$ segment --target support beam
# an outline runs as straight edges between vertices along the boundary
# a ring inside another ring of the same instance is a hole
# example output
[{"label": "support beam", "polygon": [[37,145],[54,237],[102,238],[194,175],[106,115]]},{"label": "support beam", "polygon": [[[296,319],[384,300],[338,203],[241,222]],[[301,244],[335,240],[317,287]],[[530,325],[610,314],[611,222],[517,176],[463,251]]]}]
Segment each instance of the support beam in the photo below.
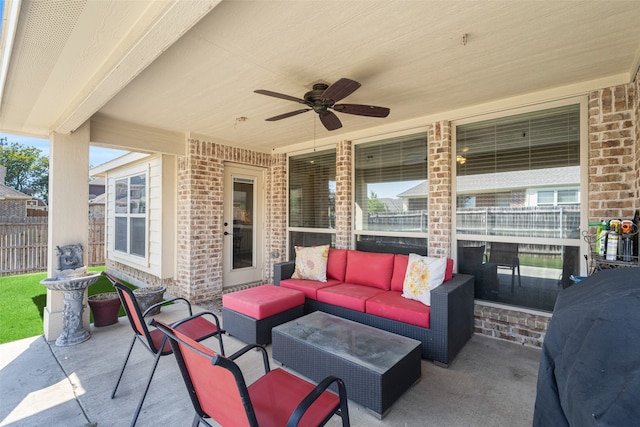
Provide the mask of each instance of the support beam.
[{"label": "support beam", "polygon": [[71,132],[86,121],[124,88],[129,83],[160,56],[165,51],[214,8],[221,0],[210,0],[186,1],[173,0],[165,2],[151,3],[152,9],[156,7],[166,7],[159,16],[137,39],[125,38],[122,45],[112,55],[105,60],[105,64],[87,84],[78,97],[68,106],[52,128],[55,132],[63,134]]},{"label": "support beam", "polygon": [[[88,230],[89,226],[88,211],[89,188],[88,184],[89,168],[89,123],[85,123],[75,132],[69,135],[62,135],[54,132],[50,136],[49,191],[48,252],[48,277],[54,277],[57,264],[56,255],[56,246],[61,246],[80,243],[84,249],[84,264],[87,264],[86,253],[88,246]],[[62,292],[48,290],[46,306],[44,312],[44,336],[48,341],[55,340],[63,330],[63,318],[62,314],[64,302]],[[89,310],[85,309],[83,317],[83,326],[88,330],[89,320]],[[86,294],[82,303],[86,304]]]}]

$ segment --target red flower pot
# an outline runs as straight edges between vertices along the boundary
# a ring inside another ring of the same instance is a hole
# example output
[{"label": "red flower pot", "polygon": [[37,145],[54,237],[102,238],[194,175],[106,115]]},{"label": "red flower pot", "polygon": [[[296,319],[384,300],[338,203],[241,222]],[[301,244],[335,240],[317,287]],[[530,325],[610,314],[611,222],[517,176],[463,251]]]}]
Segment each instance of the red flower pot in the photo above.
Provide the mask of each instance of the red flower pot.
[{"label": "red flower pot", "polygon": [[88,298],[88,302],[93,314],[94,324],[97,327],[106,326],[117,323],[121,303],[117,293],[113,292],[109,293],[104,293],[93,295]]}]

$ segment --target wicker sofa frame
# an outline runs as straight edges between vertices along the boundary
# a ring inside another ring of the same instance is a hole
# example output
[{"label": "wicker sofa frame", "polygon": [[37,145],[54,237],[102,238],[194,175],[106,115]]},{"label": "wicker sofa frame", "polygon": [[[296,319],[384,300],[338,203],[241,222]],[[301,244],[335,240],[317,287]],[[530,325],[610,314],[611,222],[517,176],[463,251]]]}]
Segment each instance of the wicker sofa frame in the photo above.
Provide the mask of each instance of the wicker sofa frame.
[{"label": "wicker sofa frame", "polygon": [[[433,290],[431,294],[430,328],[425,328],[342,307],[305,298],[305,313],[310,313],[318,310],[397,334],[421,341],[422,358],[433,361],[437,365],[447,367],[470,338],[474,330],[474,277],[470,275],[456,274],[449,280]],[[290,278],[295,268],[295,261],[274,264],[274,284],[279,285],[281,280]]]}]

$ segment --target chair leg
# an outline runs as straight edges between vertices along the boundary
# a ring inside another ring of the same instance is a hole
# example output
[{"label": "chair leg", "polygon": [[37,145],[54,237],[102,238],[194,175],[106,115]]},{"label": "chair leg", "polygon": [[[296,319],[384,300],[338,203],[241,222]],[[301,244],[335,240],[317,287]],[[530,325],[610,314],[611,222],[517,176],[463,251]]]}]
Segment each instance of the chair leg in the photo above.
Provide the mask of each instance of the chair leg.
[{"label": "chair leg", "polygon": [[196,413],[193,420],[192,425],[192,427],[198,427],[200,424],[200,416]]},{"label": "chair leg", "polygon": [[152,380],[154,374],[161,356],[161,351],[164,345],[166,338],[163,338],[162,343],[159,348],[160,349],[156,354],[155,360],[146,385],[144,392],[142,396],[137,407],[130,425],[130,427],[134,427],[136,423],[144,401]]},{"label": "chair leg", "polygon": [[519,263],[517,267],[518,271],[518,279],[519,287],[523,286],[521,284],[521,282],[520,267]]},{"label": "chair leg", "polygon": [[218,331],[217,336],[217,337],[219,344],[220,350],[220,354],[225,357],[225,353],[223,344],[222,335],[221,331]]},{"label": "chair leg", "polygon": [[515,271],[515,267],[512,267],[511,287],[511,293],[514,293],[514,285]]},{"label": "chair leg", "polygon": [[123,365],[118,379],[116,384],[112,392],[111,396],[112,400],[115,396],[118,387],[121,380],[129,358],[136,340],[136,336],[134,335],[132,342]]}]

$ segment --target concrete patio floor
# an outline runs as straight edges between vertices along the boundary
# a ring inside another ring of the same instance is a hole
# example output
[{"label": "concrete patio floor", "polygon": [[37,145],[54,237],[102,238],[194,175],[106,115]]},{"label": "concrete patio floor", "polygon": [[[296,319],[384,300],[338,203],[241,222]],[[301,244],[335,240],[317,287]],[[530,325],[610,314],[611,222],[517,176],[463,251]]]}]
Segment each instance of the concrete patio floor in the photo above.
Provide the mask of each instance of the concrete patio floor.
[{"label": "concrete patio floor", "polygon": [[[137,405],[153,361],[152,356],[137,342],[116,397],[111,400],[110,395],[133,335],[127,320],[125,316],[115,325],[97,328],[91,325],[92,339],[74,346],[57,347],[40,336],[0,345],[0,426],[127,426]],[[477,335],[473,336],[447,370],[423,359],[421,380],[396,401],[386,416],[381,421],[361,406],[349,401],[351,426],[531,426],[540,350]],[[155,425],[190,426],[194,413],[173,355],[161,358],[137,424],[141,427]],[[249,352],[239,362],[249,384],[262,373],[258,352]],[[163,307],[157,318],[168,321],[178,319],[186,314],[183,305]],[[229,354],[245,345],[235,338],[224,335],[225,350]],[[340,426],[340,420],[335,416],[327,425]],[[211,339],[204,342],[217,349],[217,340]],[[280,367],[277,362],[272,361],[271,368]],[[194,307],[194,311],[204,310]]]}]

